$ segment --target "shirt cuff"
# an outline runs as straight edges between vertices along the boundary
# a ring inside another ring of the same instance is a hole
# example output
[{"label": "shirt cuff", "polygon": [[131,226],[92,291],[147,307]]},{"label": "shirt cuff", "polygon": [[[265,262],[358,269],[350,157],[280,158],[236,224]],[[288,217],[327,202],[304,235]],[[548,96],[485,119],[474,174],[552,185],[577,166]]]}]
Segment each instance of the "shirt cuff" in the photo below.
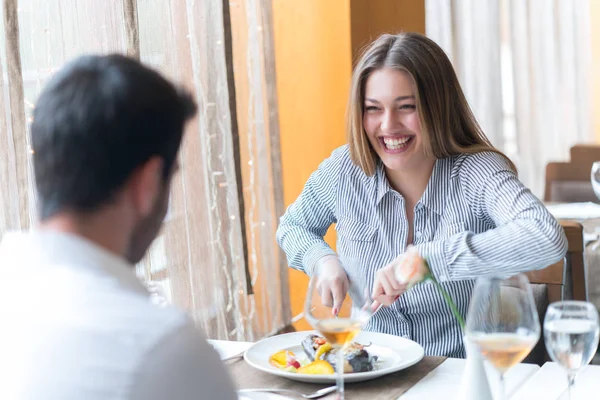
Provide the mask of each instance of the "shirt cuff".
[{"label": "shirt cuff", "polygon": [[431,272],[438,282],[442,282],[449,281],[449,275],[448,264],[446,258],[445,249],[446,245],[445,240],[434,241],[420,244],[415,246],[419,253],[427,262]]},{"label": "shirt cuff", "polygon": [[310,248],[306,251],[303,257],[303,268],[305,273],[310,277],[312,277],[316,266],[318,261],[322,258],[330,255],[337,256],[335,252],[325,243],[317,243]]}]

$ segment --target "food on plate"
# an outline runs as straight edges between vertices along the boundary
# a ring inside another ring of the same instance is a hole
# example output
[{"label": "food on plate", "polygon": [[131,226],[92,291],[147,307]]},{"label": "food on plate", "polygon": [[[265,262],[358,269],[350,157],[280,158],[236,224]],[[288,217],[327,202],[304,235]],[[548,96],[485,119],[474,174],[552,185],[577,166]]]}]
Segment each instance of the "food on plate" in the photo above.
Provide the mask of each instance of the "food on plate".
[{"label": "food on plate", "polygon": [[[365,346],[355,342],[344,345],[341,350],[344,355],[344,373],[367,372],[373,370],[378,358],[370,354],[365,350]],[[302,346],[304,351],[311,361],[318,360],[324,360],[331,364],[334,369],[336,368],[337,356],[338,349],[333,348],[325,339],[317,335],[312,334],[303,339]]]},{"label": "food on plate", "polygon": [[326,361],[322,360],[317,360],[303,366],[297,369],[297,373],[304,374],[313,374],[317,375],[324,374],[333,374],[335,371],[331,364]]},{"label": "food on plate", "polygon": [[[269,363],[275,367],[289,372],[293,372],[303,374],[333,374],[336,366],[338,349],[334,348],[326,339],[318,335],[310,334],[303,340],[301,344],[306,357],[299,356],[288,350],[282,350],[275,353],[270,356]],[[368,353],[364,348],[368,346],[353,342],[345,345],[341,350],[344,355],[344,373],[368,372],[374,370],[378,357]]]},{"label": "food on plate", "polygon": [[295,370],[301,367],[301,366],[294,353],[286,350],[282,350],[275,353],[271,355],[269,360],[270,364],[278,368],[288,370],[295,372]]}]

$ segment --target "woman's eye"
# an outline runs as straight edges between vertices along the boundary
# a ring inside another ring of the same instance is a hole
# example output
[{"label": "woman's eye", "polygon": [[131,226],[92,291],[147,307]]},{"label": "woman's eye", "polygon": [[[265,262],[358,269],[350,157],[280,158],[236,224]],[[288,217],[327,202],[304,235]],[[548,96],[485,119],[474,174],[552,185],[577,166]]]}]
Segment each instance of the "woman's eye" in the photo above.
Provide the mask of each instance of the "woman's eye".
[{"label": "woman's eye", "polygon": [[414,109],[417,107],[413,104],[405,104],[399,107],[399,108],[404,110],[409,109]]},{"label": "woman's eye", "polygon": [[366,106],[365,110],[368,111],[377,111],[378,109],[378,107],[374,106]]}]

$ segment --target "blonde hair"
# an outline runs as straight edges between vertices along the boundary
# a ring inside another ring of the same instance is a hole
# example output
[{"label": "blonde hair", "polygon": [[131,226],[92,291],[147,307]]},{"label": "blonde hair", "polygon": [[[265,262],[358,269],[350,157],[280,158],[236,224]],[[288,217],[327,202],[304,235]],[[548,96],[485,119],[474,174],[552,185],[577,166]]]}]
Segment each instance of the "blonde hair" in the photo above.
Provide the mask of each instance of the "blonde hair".
[{"label": "blonde hair", "polygon": [[416,89],[416,106],[423,136],[424,153],[437,159],[465,153],[471,154],[487,151],[498,153],[504,157],[516,173],[516,168],[510,159],[492,145],[477,122],[467,102],[451,63],[442,49],[432,40],[420,34],[414,33],[402,33],[397,35],[383,34],[364,50],[353,72],[350,95],[347,110],[347,130],[351,160],[369,176],[374,175],[378,158],[369,141],[363,127],[364,102],[366,81],[373,71],[383,68],[389,68],[407,72],[413,79]]}]

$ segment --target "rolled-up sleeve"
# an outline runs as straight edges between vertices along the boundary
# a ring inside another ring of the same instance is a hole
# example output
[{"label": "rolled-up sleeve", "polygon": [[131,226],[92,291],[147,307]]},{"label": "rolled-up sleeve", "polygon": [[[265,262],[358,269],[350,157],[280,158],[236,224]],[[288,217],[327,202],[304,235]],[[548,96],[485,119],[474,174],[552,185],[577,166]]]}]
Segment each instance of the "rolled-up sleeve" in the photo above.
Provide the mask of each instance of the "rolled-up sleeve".
[{"label": "rolled-up sleeve", "polygon": [[335,208],[337,188],[340,176],[341,162],[345,148],[341,148],[334,151],[331,156],[322,162],[318,168],[309,178],[302,192],[295,202],[290,205],[281,219],[277,231],[277,241],[285,253],[290,267],[303,271],[311,277],[316,263],[320,258],[329,255],[335,255],[334,250],[325,242],[323,238],[330,226],[336,222]]},{"label": "rolled-up sleeve", "polygon": [[502,156],[494,153],[481,153],[464,157],[458,176],[465,197],[473,214],[479,218],[492,221],[496,227],[482,233],[462,232],[448,238],[420,244],[416,246],[422,256],[426,257],[433,273],[440,281],[470,279],[485,275],[510,275],[531,270],[544,268],[564,257],[567,250],[567,241],[563,229],[542,203],[519,181]]}]

